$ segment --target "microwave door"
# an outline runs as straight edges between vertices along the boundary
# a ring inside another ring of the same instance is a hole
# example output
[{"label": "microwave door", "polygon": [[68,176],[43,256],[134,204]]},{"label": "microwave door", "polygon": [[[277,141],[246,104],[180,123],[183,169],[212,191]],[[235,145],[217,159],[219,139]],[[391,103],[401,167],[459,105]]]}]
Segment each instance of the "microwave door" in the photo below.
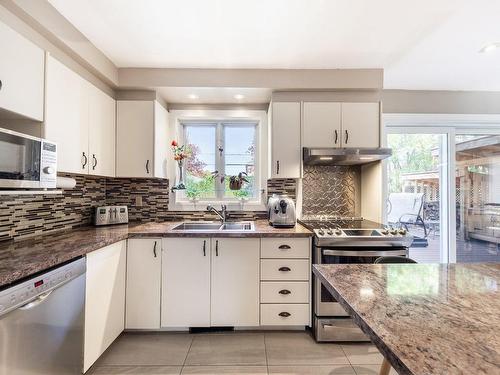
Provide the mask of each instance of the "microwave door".
[{"label": "microwave door", "polygon": [[25,187],[39,187],[40,171],[41,140],[38,140],[21,137],[14,134],[0,133],[0,187],[4,188]]}]

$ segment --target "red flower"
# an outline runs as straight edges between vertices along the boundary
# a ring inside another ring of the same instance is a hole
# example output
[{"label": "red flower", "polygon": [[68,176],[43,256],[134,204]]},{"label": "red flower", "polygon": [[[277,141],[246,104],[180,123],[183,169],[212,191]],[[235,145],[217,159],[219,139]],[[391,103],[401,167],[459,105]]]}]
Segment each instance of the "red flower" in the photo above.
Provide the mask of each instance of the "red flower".
[{"label": "red flower", "polygon": [[171,145],[175,147],[179,144],[174,140],[172,140]]}]

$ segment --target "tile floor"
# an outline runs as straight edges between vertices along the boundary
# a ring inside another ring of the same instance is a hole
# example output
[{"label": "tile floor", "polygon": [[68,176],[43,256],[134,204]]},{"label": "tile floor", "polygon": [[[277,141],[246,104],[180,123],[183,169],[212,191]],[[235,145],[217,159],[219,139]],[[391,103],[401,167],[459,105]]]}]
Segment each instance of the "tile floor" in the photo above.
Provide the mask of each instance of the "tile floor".
[{"label": "tile floor", "polygon": [[[227,333],[193,334],[183,333],[126,333],[121,335],[113,345],[109,348],[88,373],[92,375],[154,375],[187,374],[210,375],[222,374],[243,375],[265,375],[269,374],[284,375],[377,375],[383,358],[372,344],[334,344],[328,343],[316,344],[308,332],[229,332]],[[398,374],[393,370],[390,375]]]}]

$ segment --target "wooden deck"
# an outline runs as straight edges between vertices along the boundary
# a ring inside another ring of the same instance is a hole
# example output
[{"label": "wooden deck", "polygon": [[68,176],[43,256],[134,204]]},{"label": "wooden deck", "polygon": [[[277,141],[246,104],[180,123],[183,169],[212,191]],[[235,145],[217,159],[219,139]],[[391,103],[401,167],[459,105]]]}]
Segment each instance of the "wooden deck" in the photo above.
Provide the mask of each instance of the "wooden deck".
[{"label": "wooden deck", "polygon": [[[457,263],[488,262],[500,262],[500,249],[497,244],[472,238],[469,242],[457,238]],[[410,257],[420,263],[441,263],[440,250],[440,235],[432,232],[428,237],[428,247],[410,247]],[[423,230],[410,228],[410,232],[416,236],[423,237]]]}]

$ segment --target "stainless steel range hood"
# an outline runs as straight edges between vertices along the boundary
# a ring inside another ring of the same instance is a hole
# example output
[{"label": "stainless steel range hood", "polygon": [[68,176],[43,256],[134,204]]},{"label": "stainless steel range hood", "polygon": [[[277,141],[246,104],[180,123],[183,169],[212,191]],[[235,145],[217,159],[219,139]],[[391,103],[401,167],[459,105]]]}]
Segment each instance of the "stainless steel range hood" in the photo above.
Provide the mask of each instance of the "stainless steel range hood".
[{"label": "stainless steel range hood", "polygon": [[365,164],[385,159],[392,155],[392,149],[388,148],[373,148],[368,149],[356,148],[311,148],[303,147],[303,160],[305,165],[356,165]]}]

